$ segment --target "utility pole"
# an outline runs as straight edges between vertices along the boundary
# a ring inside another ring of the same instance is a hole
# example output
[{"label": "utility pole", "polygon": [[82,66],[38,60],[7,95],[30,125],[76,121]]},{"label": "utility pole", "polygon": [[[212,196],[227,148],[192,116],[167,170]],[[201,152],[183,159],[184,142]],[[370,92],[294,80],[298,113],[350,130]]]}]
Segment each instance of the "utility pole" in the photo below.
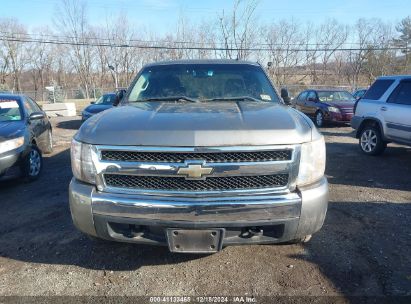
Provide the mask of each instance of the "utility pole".
[{"label": "utility pole", "polygon": [[115,84],[115,88],[117,91],[118,87],[118,81],[117,70],[114,66],[110,65],[108,65],[108,67],[112,72],[113,78],[114,76]]}]

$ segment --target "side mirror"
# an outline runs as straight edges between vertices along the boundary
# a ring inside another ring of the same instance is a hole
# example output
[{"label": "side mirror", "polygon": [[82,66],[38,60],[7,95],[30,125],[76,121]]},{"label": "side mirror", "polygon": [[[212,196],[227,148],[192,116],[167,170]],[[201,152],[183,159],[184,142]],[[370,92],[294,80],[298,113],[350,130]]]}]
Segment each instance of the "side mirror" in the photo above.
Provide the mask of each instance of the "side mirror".
[{"label": "side mirror", "polygon": [[44,119],[45,117],[45,113],[43,112],[32,112],[34,113],[30,114],[29,119],[31,121],[35,120]]},{"label": "side mirror", "polygon": [[116,96],[114,102],[113,101],[113,106],[118,106],[121,101],[125,95],[126,94],[126,90],[122,89],[116,92]]},{"label": "side mirror", "polygon": [[307,100],[307,101],[316,102],[317,100],[313,97],[309,97]]},{"label": "side mirror", "polygon": [[95,104],[95,101],[91,101],[93,102],[90,102],[90,104]]},{"label": "side mirror", "polygon": [[285,104],[290,105],[291,103],[291,99],[289,95],[289,91],[285,88],[281,88],[281,97],[283,100]]}]

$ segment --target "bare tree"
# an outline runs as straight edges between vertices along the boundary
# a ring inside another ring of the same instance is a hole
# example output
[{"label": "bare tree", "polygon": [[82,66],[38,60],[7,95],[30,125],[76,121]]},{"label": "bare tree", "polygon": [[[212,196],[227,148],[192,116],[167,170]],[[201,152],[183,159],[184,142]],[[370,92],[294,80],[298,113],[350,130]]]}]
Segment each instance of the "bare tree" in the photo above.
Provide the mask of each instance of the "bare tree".
[{"label": "bare tree", "polygon": [[7,87],[6,80],[7,75],[8,77],[9,63],[9,57],[7,51],[5,47],[1,42],[0,44],[0,90],[5,90]]},{"label": "bare tree", "polygon": [[[371,84],[377,76],[385,75],[398,72],[402,72],[400,70],[396,71],[392,68],[395,66],[396,56],[396,52],[390,49],[391,43],[393,40],[393,29],[391,24],[384,23],[379,19],[374,20],[372,25],[374,29],[370,38],[370,42],[371,46],[368,47],[368,50],[362,73],[367,79],[369,84]],[[375,50],[373,46],[378,46],[379,50]]]},{"label": "bare tree", "polygon": [[328,77],[327,73],[329,73],[327,68],[330,61],[337,50],[346,42],[348,35],[348,27],[344,25],[339,23],[335,20],[329,20],[322,24],[321,24],[316,33],[316,48],[322,51],[318,52],[321,65],[321,81],[325,81]]},{"label": "bare tree", "polygon": [[106,68],[110,65],[113,69],[111,73],[114,83],[117,76],[118,78],[119,86],[127,86],[136,72],[141,66],[141,62],[140,49],[128,47],[117,47],[121,45],[128,46],[137,43],[142,39],[138,37],[130,24],[126,15],[119,15],[118,18],[107,22],[105,32],[106,38],[111,46],[106,49]]},{"label": "bare tree", "polygon": [[5,19],[0,22],[0,26],[4,31],[8,33],[8,39],[3,40],[3,50],[7,55],[7,59],[3,65],[9,66],[13,79],[13,90],[17,91],[21,91],[20,77],[23,70],[29,61],[29,54],[27,47],[28,47],[26,43],[19,41],[27,35],[27,31],[25,26],[21,24],[15,19]]},{"label": "bare tree", "polygon": [[403,48],[402,53],[404,54],[405,64],[405,72],[409,72],[408,67],[409,69],[408,65],[410,61],[411,45],[411,17],[409,16],[401,20],[401,21],[396,27],[397,32],[401,35],[396,39],[394,39],[394,43],[398,46]]},{"label": "bare tree", "polygon": [[[369,84],[376,76],[391,73],[405,73],[409,67],[409,18],[404,19],[396,29],[399,35],[395,40],[393,26],[376,19],[361,19],[352,27],[330,19],[320,24],[301,24],[292,19],[279,20],[266,24],[260,23],[256,16],[257,0],[235,0],[232,10],[220,12],[218,18],[199,21],[181,15],[176,25],[164,34],[156,33],[152,28],[136,27],[126,15],[110,16],[105,23],[89,25],[85,0],[61,0],[54,17],[56,27],[54,32],[47,28],[39,28],[28,34],[26,28],[16,20],[0,19],[0,25],[3,30],[0,34],[0,86],[16,90],[39,90],[51,82],[55,82],[67,89],[81,88],[87,99],[97,86],[106,89],[115,86],[127,86],[143,64],[153,61],[192,58],[217,58],[246,59],[256,61],[265,66],[270,62],[269,74],[277,85],[315,85],[320,84],[361,86]],[[397,50],[392,50],[392,46],[397,46]]]},{"label": "bare tree", "polygon": [[[365,71],[365,67],[368,63],[369,68],[371,67],[370,60],[373,60],[373,56],[370,56],[371,52],[375,55],[382,52],[374,49],[377,48],[382,49],[389,46],[391,39],[390,30],[384,26],[380,19],[359,19],[353,29],[353,35],[355,43],[355,50],[349,51],[347,62],[348,66],[346,78],[349,83],[354,87],[358,87],[360,82],[361,82],[360,77]],[[372,70],[367,70],[373,74]],[[374,74],[371,78],[375,78]],[[375,68],[375,61],[374,66]]]},{"label": "bare tree", "polygon": [[82,0],[61,0],[61,5],[56,9],[55,23],[60,31],[72,43],[70,55],[71,61],[79,77],[86,96],[84,97],[89,98],[90,89],[92,85],[92,78],[93,50],[88,44],[93,37],[88,23],[86,11],[86,3]]},{"label": "bare tree", "polygon": [[103,87],[105,85],[107,73],[108,65],[107,59],[108,53],[108,48],[100,43],[101,41],[105,41],[106,37],[106,32],[104,28],[100,27],[94,27],[92,31],[94,35],[92,41],[96,44],[95,51],[96,58],[94,58],[95,69],[97,74],[98,82],[99,87]]},{"label": "bare tree", "polygon": [[283,20],[273,24],[269,28],[265,30],[266,34],[265,42],[270,50],[270,55],[269,59],[271,63],[269,71],[277,84],[282,85],[295,80],[295,75],[296,69],[303,59],[300,48],[303,43],[303,36],[301,32],[299,24],[294,20],[289,21]]},{"label": "bare tree", "polygon": [[316,83],[318,79],[317,72],[317,60],[319,52],[316,47],[313,47],[317,31],[312,23],[306,23],[303,32],[304,54],[304,58],[306,73],[310,78],[310,83]]},{"label": "bare tree", "polygon": [[257,35],[254,35],[258,29],[258,25],[254,15],[258,4],[257,0],[244,1],[242,0],[236,0],[232,12],[227,16],[223,10],[222,14],[219,16],[220,36],[220,41],[226,50],[221,56],[225,58],[236,59],[247,59],[252,53],[247,49],[256,42]]},{"label": "bare tree", "polygon": [[[55,52],[55,46],[37,42],[32,44],[30,48],[31,58],[29,66],[30,66],[30,71],[32,76],[35,95],[34,97],[37,98],[37,92],[39,89],[43,90],[46,85],[49,84],[52,79],[52,71],[53,61],[56,56],[57,52]],[[52,36],[53,33],[51,31],[47,26],[42,28],[37,28],[32,32],[37,34],[35,36],[41,39],[46,39]]]},{"label": "bare tree", "polygon": [[[216,48],[216,38],[215,25],[210,21],[203,21],[195,28],[191,28],[198,42],[200,47],[209,48]],[[216,51],[208,50],[197,50],[197,59],[215,58],[217,53]]]}]

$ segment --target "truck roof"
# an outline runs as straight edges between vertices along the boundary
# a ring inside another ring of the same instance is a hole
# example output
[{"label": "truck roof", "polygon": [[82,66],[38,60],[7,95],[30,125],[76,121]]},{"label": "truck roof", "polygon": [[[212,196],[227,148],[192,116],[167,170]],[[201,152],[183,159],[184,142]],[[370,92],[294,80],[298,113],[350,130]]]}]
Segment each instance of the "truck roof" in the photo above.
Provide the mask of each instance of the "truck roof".
[{"label": "truck roof", "polygon": [[234,64],[232,65],[241,64],[252,65],[256,66],[260,66],[260,64],[256,62],[246,61],[241,60],[219,59],[197,59],[193,60],[189,59],[191,60],[178,60],[162,61],[150,63],[145,65],[145,67],[155,66],[162,65],[176,65],[180,64],[184,65],[191,64],[195,65],[199,64]]}]

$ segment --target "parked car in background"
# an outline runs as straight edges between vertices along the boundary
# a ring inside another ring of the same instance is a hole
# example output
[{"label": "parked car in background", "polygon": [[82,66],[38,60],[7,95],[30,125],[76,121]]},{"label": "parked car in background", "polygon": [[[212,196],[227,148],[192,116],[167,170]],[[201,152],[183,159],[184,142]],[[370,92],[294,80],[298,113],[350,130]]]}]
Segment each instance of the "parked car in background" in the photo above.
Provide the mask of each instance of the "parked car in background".
[{"label": "parked car in background", "polygon": [[323,224],[326,215],[328,200],[328,185],[325,175],[325,139],[305,115],[283,104],[260,64],[235,60],[188,60],[149,64],[140,71],[124,96],[120,91],[116,99],[122,99],[118,107],[87,120],[73,138],[71,150],[73,176],[69,191],[70,209],[75,226],[88,235],[114,241],[166,245],[174,252],[207,253],[219,251],[224,246],[238,244],[297,242],[307,241]]},{"label": "parked car in background", "polygon": [[363,97],[367,90],[368,89],[357,89],[357,90],[353,92],[353,97],[357,100]]},{"label": "parked car in background", "polygon": [[51,153],[53,149],[52,132],[52,128],[48,118],[35,101],[28,97],[22,95],[0,94],[0,178],[23,176],[29,180],[34,180],[41,174],[43,162],[42,159],[42,153]]},{"label": "parked car in background", "polygon": [[356,136],[359,140],[359,147],[366,155],[380,155],[385,149],[388,143],[392,142],[411,146],[411,74],[404,76],[386,76],[378,78],[356,105],[354,118],[353,116],[351,124],[356,131]]},{"label": "parked car in background", "polygon": [[102,95],[97,101],[93,102],[92,103],[82,111],[82,120],[84,121],[96,114],[113,107],[113,104],[115,100],[116,94],[114,93],[109,93]]},{"label": "parked car in background", "polygon": [[353,110],[355,102],[355,98],[347,91],[335,90],[307,90],[300,93],[294,101],[294,107],[314,119],[315,126],[322,127],[326,123],[350,123],[353,114]]}]

